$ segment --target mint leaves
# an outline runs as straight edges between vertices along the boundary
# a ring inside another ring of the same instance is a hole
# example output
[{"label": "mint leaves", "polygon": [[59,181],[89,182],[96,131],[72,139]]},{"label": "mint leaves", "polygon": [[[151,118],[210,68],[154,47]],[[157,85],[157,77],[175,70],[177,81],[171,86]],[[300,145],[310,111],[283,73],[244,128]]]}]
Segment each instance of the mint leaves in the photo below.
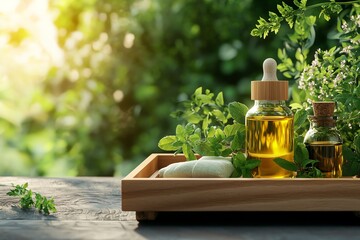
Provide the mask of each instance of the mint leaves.
[{"label": "mint leaves", "polygon": [[309,159],[309,154],[304,144],[302,143],[295,144],[294,158],[294,162],[291,162],[281,158],[277,158],[273,161],[278,164],[281,167],[289,171],[293,171],[297,172],[296,178],[316,178],[323,177],[323,175],[321,171],[315,167],[315,164],[319,161]]},{"label": "mint leaves", "polygon": [[321,171],[314,166],[319,161],[315,160],[309,159],[309,154],[307,149],[304,143],[303,144],[304,136],[303,138],[304,133],[308,130],[308,123],[307,118],[308,114],[306,110],[301,106],[294,104],[292,107],[293,110],[296,109],[294,116],[294,162],[289,161],[281,158],[275,158],[273,161],[281,167],[289,171],[297,172],[296,177],[299,178],[315,178],[324,177]]},{"label": "mint leaves", "polygon": [[252,170],[259,166],[261,164],[261,160],[250,159],[250,160],[245,158],[247,157],[242,153],[238,153],[234,155],[232,159],[235,170],[233,173],[232,177],[239,177],[241,176],[247,178],[252,178]]},{"label": "mint leaves", "polygon": [[204,91],[200,86],[194,93],[189,101],[183,102],[181,108],[171,115],[181,120],[185,123],[183,124],[178,124],[176,128],[175,135],[166,136],[161,139],[158,144],[159,148],[166,151],[175,151],[175,154],[179,153],[183,153],[188,160],[196,160],[195,154],[199,154],[203,156],[223,156],[225,157],[232,156],[233,164],[235,168],[234,177],[251,177],[251,170],[261,164],[259,160],[250,161],[242,154],[245,150],[245,116],[248,110],[247,106],[238,102],[233,102],[227,105],[225,103],[222,91],[216,96],[208,90]]},{"label": "mint leaves", "polygon": [[[10,190],[7,194],[9,196],[16,196],[20,197],[19,204],[22,209],[28,209],[32,207],[34,207],[40,211],[38,212],[42,212],[47,215],[51,212],[55,213],[57,211],[55,206],[54,199],[52,198],[48,199],[40,194],[32,191],[33,190],[27,189],[28,185],[28,183],[26,183],[22,185],[16,185],[15,188]],[[35,198],[34,200],[34,196],[35,194]]]}]

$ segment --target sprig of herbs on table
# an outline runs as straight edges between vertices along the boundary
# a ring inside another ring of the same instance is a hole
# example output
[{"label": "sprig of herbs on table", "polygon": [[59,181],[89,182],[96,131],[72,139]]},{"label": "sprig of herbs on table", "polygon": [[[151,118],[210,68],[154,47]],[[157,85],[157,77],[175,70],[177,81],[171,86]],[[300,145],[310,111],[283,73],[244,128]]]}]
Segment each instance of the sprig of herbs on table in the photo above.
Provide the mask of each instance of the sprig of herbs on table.
[{"label": "sprig of herbs on table", "polygon": [[26,183],[21,185],[17,185],[6,194],[9,196],[15,196],[20,197],[19,204],[22,209],[29,209],[32,207],[34,207],[40,211],[38,212],[42,212],[47,215],[51,212],[55,213],[57,211],[55,205],[54,199],[52,198],[49,199],[44,196],[43,197],[40,193],[34,192],[30,189],[27,189],[28,185],[28,183]]},{"label": "sprig of herbs on table", "polygon": [[[202,86],[195,90],[190,100],[184,101],[181,105],[178,110],[170,115],[184,122],[176,126],[175,135],[164,136],[158,143],[159,148],[166,151],[175,151],[175,154],[179,153],[183,153],[188,160],[196,160],[196,154],[204,156],[222,156],[226,157],[231,156],[233,165],[235,169],[232,177],[252,177],[252,170],[259,166],[261,161],[257,159],[247,159],[244,154],[245,148],[245,116],[248,110],[247,106],[238,102],[233,102],[229,104],[225,104],[222,91],[217,96],[208,89],[203,92]],[[285,160],[277,160],[276,162],[282,167],[289,170],[289,165],[291,165],[291,171],[297,171],[299,177],[320,177],[319,170],[314,167],[316,161],[308,159],[308,153],[306,147],[297,143],[302,143],[302,137],[296,135],[296,144],[295,153],[297,161],[295,165]],[[303,109],[298,109],[295,114],[294,118],[296,129],[301,129],[307,118],[307,112]]]}]

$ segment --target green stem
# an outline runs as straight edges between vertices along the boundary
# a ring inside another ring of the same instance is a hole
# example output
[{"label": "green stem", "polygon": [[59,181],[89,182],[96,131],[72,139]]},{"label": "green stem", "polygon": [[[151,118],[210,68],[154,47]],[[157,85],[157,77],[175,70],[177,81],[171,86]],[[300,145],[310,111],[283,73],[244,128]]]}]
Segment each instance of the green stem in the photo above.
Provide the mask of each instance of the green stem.
[{"label": "green stem", "polygon": [[[325,4],[329,4],[332,2],[321,2],[323,3],[319,3],[307,6],[306,9],[310,9],[320,7],[324,5]],[[336,2],[336,1],[332,3],[336,3],[340,5],[349,5],[355,3],[359,3],[359,1],[357,0],[353,1],[343,2]]]},{"label": "green stem", "polygon": [[[300,12],[310,10],[316,8],[321,7],[327,4],[331,4],[331,2],[321,2],[323,3],[319,3],[307,6],[306,7],[305,9],[298,9],[293,12],[297,15]],[[336,3],[340,5],[350,5],[355,3],[359,3],[359,0],[354,0],[356,1],[340,2],[335,2],[337,1],[333,2]]]}]

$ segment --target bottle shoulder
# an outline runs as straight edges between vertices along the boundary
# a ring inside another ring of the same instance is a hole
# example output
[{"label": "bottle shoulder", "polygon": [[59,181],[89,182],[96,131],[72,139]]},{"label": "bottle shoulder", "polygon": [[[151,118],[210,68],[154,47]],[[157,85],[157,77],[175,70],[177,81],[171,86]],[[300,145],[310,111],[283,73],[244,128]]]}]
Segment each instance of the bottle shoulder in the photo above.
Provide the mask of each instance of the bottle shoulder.
[{"label": "bottle shoulder", "polygon": [[340,134],[336,129],[337,128],[310,128],[305,135],[304,139],[304,143],[309,143],[322,141],[329,142],[339,143],[341,144],[343,142]]},{"label": "bottle shoulder", "polygon": [[293,114],[290,108],[289,108],[285,105],[255,105],[247,112],[246,117],[255,116],[286,116],[291,117],[294,115]]}]

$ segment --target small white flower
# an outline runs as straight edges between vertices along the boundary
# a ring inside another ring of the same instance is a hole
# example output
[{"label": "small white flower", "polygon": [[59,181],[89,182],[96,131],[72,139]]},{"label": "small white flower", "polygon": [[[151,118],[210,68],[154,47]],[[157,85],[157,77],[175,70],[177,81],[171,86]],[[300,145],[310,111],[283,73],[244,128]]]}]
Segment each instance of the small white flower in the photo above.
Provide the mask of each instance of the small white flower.
[{"label": "small white flower", "polygon": [[340,63],[340,66],[341,68],[345,67],[346,61],[344,60],[343,59]]},{"label": "small white flower", "polygon": [[340,51],[340,53],[344,53],[349,54],[352,48],[352,46],[350,45],[345,47]]},{"label": "small white flower", "polygon": [[341,26],[341,27],[344,32],[348,32],[349,31],[347,22],[344,21],[342,25]]}]

